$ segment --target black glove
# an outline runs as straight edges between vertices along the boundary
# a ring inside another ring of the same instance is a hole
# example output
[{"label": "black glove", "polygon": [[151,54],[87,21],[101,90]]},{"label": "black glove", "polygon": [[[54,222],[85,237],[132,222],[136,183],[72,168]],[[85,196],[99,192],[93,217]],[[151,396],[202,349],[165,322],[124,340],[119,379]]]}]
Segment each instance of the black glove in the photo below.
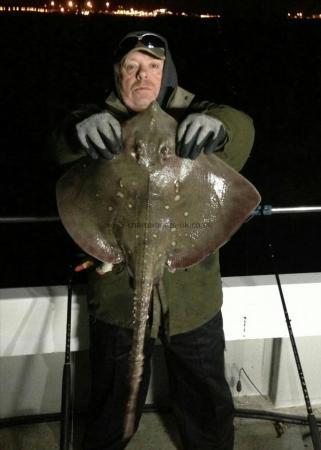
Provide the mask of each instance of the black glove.
[{"label": "black glove", "polygon": [[227,142],[227,134],[223,124],[217,119],[205,114],[194,113],[187,116],[178,127],[176,153],[179,156],[186,158],[195,159],[200,153],[203,150],[205,154],[210,154],[220,149]]},{"label": "black glove", "polygon": [[95,114],[82,121],[76,125],[77,134],[81,143],[90,157],[97,160],[100,157],[110,160],[116,155],[120,153],[122,149],[121,134],[121,128],[117,119],[108,112],[100,112],[102,113]]}]

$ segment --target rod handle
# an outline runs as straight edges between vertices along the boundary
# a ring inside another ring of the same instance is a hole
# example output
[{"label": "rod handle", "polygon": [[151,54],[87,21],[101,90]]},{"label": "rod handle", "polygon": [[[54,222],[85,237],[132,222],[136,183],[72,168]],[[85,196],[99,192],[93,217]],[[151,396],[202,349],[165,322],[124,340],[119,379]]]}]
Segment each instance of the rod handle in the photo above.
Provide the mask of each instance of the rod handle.
[{"label": "rod handle", "polygon": [[70,363],[65,363],[63,371],[62,393],[61,404],[61,413],[60,436],[60,450],[69,450],[71,438],[72,416],[71,412],[72,410],[71,383],[71,367]]},{"label": "rod handle", "polygon": [[308,421],[311,434],[311,437],[313,445],[313,449],[316,450],[321,450],[321,440],[317,422],[315,417],[314,414],[309,414],[308,417]]}]

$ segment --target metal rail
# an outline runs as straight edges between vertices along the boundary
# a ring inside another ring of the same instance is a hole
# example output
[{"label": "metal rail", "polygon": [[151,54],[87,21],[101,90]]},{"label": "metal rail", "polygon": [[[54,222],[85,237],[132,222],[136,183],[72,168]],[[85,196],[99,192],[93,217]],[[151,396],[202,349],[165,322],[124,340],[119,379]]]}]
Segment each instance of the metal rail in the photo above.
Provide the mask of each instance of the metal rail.
[{"label": "metal rail", "polygon": [[260,205],[254,210],[252,214],[253,216],[260,215],[269,216],[275,214],[289,214],[310,213],[321,212],[321,206],[309,206],[287,207],[274,207],[271,205]]},{"label": "metal rail", "polygon": [[[309,206],[287,207],[274,207],[271,205],[265,204],[267,205],[260,205],[252,212],[252,216],[257,216],[261,215],[268,216],[275,214],[289,214],[312,213],[321,212],[321,206]],[[57,222],[61,219],[57,216],[43,216],[45,217],[37,216],[9,216],[7,217],[0,217],[0,224],[19,223],[30,223],[53,222]]]},{"label": "metal rail", "polygon": [[31,217],[25,216],[14,216],[10,217],[0,217],[0,224],[19,223],[31,223],[52,222],[57,222],[61,219],[57,216],[41,217],[33,216],[35,217],[29,216]]},{"label": "metal rail", "polygon": [[[318,427],[320,423],[314,416],[306,384],[291,325],[291,320],[288,314],[278,273],[275,269],[275,275],[281,299],[288,330],[296,363],[307,410],[307,417],[306,421],[309,426],[314,450],[321,450],[321,442]],[[69,378],[64,380],[62,394],[62,412],[61,416],[62,424],[62,430],[60,438],[60,449],[63,450],[69,449],[70,439],[71,402],[70,399],[70,345],[69,341],[70,325],[70,315],[71,283],[69,283],[68,290],[67,334],[66,341],[65,368],[67,366]],[[321,212],[321,206],[280,207],[272,207],[272,205],[261,205],[252,212],[251,216],[270,216],[274,214],[297,214]],[[40,217],[17,216],[15,217],[0,217],[0,224],[19,223],[46,223],[61,221],[58,216]],[[275,256],[273,251],[271,242],[268,243],[271,254],[271,259],[275,264]]]}]

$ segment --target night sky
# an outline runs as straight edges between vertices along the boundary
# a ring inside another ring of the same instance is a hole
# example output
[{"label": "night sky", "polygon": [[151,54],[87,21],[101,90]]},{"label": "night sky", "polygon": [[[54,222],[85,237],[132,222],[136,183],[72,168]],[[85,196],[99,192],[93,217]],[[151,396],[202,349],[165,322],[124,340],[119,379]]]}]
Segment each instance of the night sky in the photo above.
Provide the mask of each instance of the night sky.
[{"label": "night sky", "polygon": [[[1,90],[0,103],[3,114],[0,138],[2,175],[0,182],[0,191],[4,193],[0,207],[1,216],[56,216],[55,185],[59,172],[48,160],[48,143],[52,131],[65,116],[80,105],[95,102],[103,98],[111,79],[107,70],[115,43],[128,31],[145,28],[165,35],[169,41],[182,86],[202,98],[233,106],[246,112],[254,119],[256,138],[252,155],[242,172],[257,188],[262,196],[262,203],[279,207],[285,206],[320,205],[321,87],[320,83],[321,55],[315,48],[321,40],[321,20],[286,20],[287,11],[295,11],[295,1],[276,2],[225,0],[222,21],[195,18],[169,17],[145,19],[99,15],[84,16],[72,14],[0,14],[0,39],[2,46],[0,80]],[[1,226],[0,240],[2,258],[5,262],[0,281],[3,287],[60,284],[65,282],[68,263],[78,253],[60,223]],[[273,216],[270,222],[275,246],[282,262],[281,273],[320,272],[321,241],[319,235],[321,215],[304,215],[298,216]],[[227,276],[271,273],[263,249],[262,223],[259,218],[249,222],[222,250],[222,273]],[[160,6],[170,8],[170,1],[149,0],[149,8]],[[189,5],[219,6],[223,0],[209,1],[203,0]],[[131,6],[145,6],[140,0],[131,0]],[[26,2],[32,0],[6,0],[12,2]],[[187,3],[176,0],[176,7]]]}]

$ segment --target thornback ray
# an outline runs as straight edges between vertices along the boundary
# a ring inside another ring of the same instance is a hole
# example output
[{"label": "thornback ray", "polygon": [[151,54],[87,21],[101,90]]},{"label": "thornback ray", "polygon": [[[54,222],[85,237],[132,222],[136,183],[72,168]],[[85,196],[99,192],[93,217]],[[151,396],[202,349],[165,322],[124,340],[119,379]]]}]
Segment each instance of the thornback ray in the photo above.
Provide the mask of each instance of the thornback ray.
[{"label": "thornback ray", "polygon": [[124,438],[129,438],[134,433],[137,423],[135,413],[138,394],[143,371],[145,333],[153,287],[161,281],[164,270],[174,271],[195,265],[227,242],[260,202],[260,195],[252,184],[215,155],[201,155],[195,160],[178,157],[175,153],[175,145],[177,122],[154,102],[147,110],[134,116],[122,125],[123,152],[109,161],[103,159],[93,160],[86,159],[75,164],[57,183],[57,202],[59,214],[65,228],[78,245],[86,252],[101,261],[113,264],[124,262],[134,280],[133,307],[133,340],[130,355],[129,396],[125,417]]}]

